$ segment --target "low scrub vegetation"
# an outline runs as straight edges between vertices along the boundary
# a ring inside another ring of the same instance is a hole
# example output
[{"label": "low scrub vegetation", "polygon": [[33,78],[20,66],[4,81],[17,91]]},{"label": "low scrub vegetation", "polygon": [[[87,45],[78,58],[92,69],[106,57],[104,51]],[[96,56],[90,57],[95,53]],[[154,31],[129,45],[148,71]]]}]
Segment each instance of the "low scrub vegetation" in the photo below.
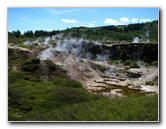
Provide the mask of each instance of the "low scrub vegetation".
[{"label": "low scrub vegetation", "polygon": [[126,60],[124,63],[124,65],[128,66],[132,68],[140,68],[140,66],[136,63],[138,62],[134,62],[131,60]]},{"label": "low scrub vegetation", "polygon": [[118,98],[110,100],[106,97],[99,95],[90,93],[83,89],[81,84],[75,81],[68,78],[56,77],[52,79],[51,83],[45,83],[40,79],[31,73],[30,72],[16,71],[10,71],[9,74],[8,100],[8,120],[11,121],[158,121],[158,95],[156,94],[152,96],[145,96],[144,94],[138,95],[132,95],[127,98]]}]

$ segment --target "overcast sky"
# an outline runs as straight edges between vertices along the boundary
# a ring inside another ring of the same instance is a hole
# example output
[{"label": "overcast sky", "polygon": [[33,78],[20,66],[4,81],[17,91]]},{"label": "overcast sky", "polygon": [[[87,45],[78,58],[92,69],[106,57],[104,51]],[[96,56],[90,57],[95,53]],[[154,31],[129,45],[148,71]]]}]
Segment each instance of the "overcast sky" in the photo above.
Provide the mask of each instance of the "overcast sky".
[{"label": "overcast sky", "polygon": [[111,25],[125,25],[133,23],[138,23],[147,22],[155,20],[158,20],[159,16],[158,15],[158,8],[8,8],[8,31],[19,30],[23,33],[24,31],[33,30],[31,31],[40,30],[45,30],[49,31],[56,30],[60,30],[68,28],[81,26],[92,27]]}]

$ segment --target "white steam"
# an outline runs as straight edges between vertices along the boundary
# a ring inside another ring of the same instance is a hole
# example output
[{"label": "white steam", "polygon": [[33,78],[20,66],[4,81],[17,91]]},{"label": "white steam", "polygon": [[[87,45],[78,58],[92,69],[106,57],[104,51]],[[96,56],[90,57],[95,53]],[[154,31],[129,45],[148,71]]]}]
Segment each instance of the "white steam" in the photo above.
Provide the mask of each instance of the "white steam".
[{"label": "white steam", "polygon": [[49,44],[50,40],[50,37],[44,38],[44,39],[40,37],[38,38],[34,41],[29,41],[29,40],[24,42],[23,44],[29,46],[33,46],[31,45],[38,44],[39,46],[43,46],[43,47]]},{"label": "white steam", "polygon": [[41,60],[53,59],[54,57],[54,53],[55,47],[54,49],[51,45],[50,47],[43,51],[42,52],[42,53],[38,55],[38,58]]},{"label": "white steam", "polygon": [[149,37],[149,31],[146,31],[144,36],[143,34],[141,37],[142,38],[134,37],[134,38],[132,42],[133,43],[141,43],[139,42],[144,43],[149,43],[150,42]]},{"label": "white steam", "polygon": [[114,73],[115,67],[116,66],[111,66],[110,69],[104,71],[104,74],[110,76],[114,76],[115,78],[116,74],[115,71]]},{"label": "white steam", "polygon": [[[70,53],[75,56],[80,58],[84,58],[88,60],[92,59],[96,60],[105,61],[107,60],[109,56],[109,52],[105,51],[107,50],[102,50],[102,47],[100,43],[96,41],[91,42],[93,41],[86,40],[83,38],[72,38],[72,36],[70,34],[66,36],[65,36],[62,34],[58,34],[51,37],[41,38],[39,38],[34,41],[28,41],[24,42],[24,45],[33,46],[31,45],[38,44],[39,47],[46,48],[46,50],[42,51],[38,56],[41,60],[52,59],[54,58],[55,51]],[[97,51],[96,49],[97,47]]]},{"label": "white steam", "polygon": [[132,43],[139,43],[139,39],[140,38],[136,37],[134,38]]}]

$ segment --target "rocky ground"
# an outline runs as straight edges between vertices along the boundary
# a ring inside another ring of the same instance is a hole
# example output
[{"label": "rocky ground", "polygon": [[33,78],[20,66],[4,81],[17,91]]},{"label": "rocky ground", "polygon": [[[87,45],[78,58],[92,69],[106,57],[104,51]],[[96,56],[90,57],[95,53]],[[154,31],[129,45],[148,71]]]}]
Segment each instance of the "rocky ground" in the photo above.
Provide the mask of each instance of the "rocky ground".
[{"label": "rocky ground", "polygon": [[[59,65],[62,69],[66,70],[69,77],[82,83],[83,87],[89,91],[90,92],[97,94],[101,94],[111,98],[127,96],[133,93],[145,93],[148,95],[154,94],[159,92],[158,81],[158,68],[156,67],[133,68],[131,68],[121,65],[111,65],[106,62],[106,60],[100,61],[102,60],[92,60],[80,58],[75,56],[70,52],[62,51],[58,51],[52,48],[50,48],[40,52],[36,57],[41,58],[39,59],[44,60],[46,59],[44,55],[47,55],[47,59],[51,60],[52,61],[57,65]],[[32,50],[15,46],[11,43],[10,43],[8,47],[8,48],[13,50],[17,49],[23,51],[27,53],[31,53],[34,57],[37,53],[36,53]]]},{"label": "rocky ground", "polygon": [[153,94],[154,92],[158,93],[158,69],[157,67],[137,68],[131,68],[123,66],[109,65],[106,61],[102,61],[88,60],[76,57],[70,53],[68,52],[62,52],[54,51],[54,55],[52,56],[55,58],[50,58],[53,62],[61,67],[67,71],[68,76],[77,81],[81,82],[85,89],[86,89],[91,92],[96,93],[102,94],[111,98],[118,97],[126,96],[132,93],[140,93]]}]

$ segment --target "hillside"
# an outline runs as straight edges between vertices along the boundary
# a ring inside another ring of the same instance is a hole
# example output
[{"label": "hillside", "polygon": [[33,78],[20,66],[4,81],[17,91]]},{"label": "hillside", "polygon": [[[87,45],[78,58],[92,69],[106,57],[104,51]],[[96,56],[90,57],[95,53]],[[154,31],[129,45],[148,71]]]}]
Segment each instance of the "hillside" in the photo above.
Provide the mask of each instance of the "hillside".
[{"label": "hillside", "polygon": [[37,30],[34,32],[30,30],[31,31],[24,32],[24,34],[19,33],[19,30],[11,32],[9,34],[13,33],[18,39],[23,38],[21,39],[28,38],[34,38],[47,36],[51,36],[62,33],[63,34],[66,36],[66,35],[71,34],[69,35],[76,38],[80,38],[82,37],[89,40],[95,40],[99,41],[104,44],[124,43],[131,43],[133,42],[135,37],[138,37],[140,41],[140,42],[144,43],[148,42],[153,43],[158,43],[158,21],[154,21],[152,22],[142,23],[138,23],[126,25],[122,25],[116,26],[112,25],[108,26],[103,26],[90,28],[86,27],[78,27],[68,28],[64,30],[55,30],[51,31]]}]

